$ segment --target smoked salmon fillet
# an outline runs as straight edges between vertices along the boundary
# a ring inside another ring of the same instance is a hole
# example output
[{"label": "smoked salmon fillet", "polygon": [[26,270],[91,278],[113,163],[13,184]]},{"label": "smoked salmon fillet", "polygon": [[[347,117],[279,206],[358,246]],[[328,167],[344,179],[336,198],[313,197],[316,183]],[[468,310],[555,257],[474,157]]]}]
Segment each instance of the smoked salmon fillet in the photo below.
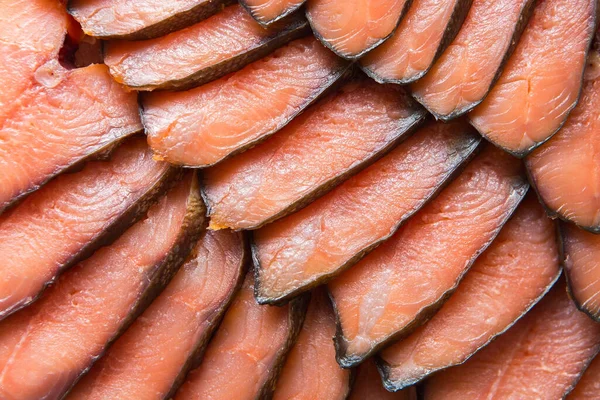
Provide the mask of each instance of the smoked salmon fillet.
[{"label": "smoked salmon fillet", "polygon": [[273,398],[273,400],[313,400],[317,399],[338,400],[345,400],[349,394],[352,377],[351,371],[342,369],[335,361],[335,352],[331,340],[335,333],[335,316],[327,295],[323,289],[318,289],[312,293],[306,317],[296,343],[290,352],[277,383]]},{"label": "smoked salmon fillet", "polygon": [[502,399],[521,399],[552,400],[563,398],[574,386],[600,347],[600,325],[593,322],[577,309],[567,296],[564,283],[560,280],[551,292],[510,330],[462,365],[447,370],[435,375],[427,381],[424,390],[424,400]]},{"label": "smoked salmon fillet", "polygon": [[406,338],[381,352],[379,363],[387,390],[398,390],[418,382],[435,372],[464,362],[472,355],[510,327],[536,303],[554,284],[561,272],[555,227],[531,193],[519,207],[514,215],[487,250],[478,259],[458,287],[456,291],[430,321]]},{"label": "smoked salmon fillet", "polygon": [[600,357],[596,356],[587,368],[579,381],[571,393],[566,398],[566,400],[596,400],[600,391]]},{"label": "smoked salmon fillet", "polygon": [[572,222],[589,231],[600,234],[600,53],[595,48],[589,54],[581,97],[577,106],[571,113],[562,129],[543,145],[539,147],[526,158],[526,164],[531,181],[551,216],[556,217]]},{"label": "smoked salmon fillet", "polygon": [[337,92],[321,100],[295,119],[278,133],[265,142],[204,172],[204,194],[211,218],[211,228],[254,229],[297,210],[332,188],[348,176],[355,173],[381,156],[406,137],[411,130],[425,118],[425,113],[400,87],[389,85],[379,85],[369,80],[362,79],[345,85]]},{"label": "smoked salmon fillet", "polygon": [[324,283],[357,262],[366,254],[394,234],[401,224],[416,212],[446,184],[474,154],[478,148],[481,139],[465,121],[458,121],[450,124],[429,123],[383,158],[298,212],[255,231],[253,238],[253,258],[256,262],[257,300],[261,303],[278,303],[314,286]]},{"label": "smoked salmon fillet", "polygon": [[375,363],[371,360],[368,360],[358,366],[356,370],[356,376],[350,396],[347,400],[416,400],[417,398],[415,387],[410,387],[401,391],[393,393],[386,391],[382,385]]},{"label": "smoked salmon fillet", "polygon": [[208,231],[196,244],[190,256],[167,287],[148,308],[114,344],[107,353],[75,387],[69,396],[68,400],[101,399],[134,399],[139,400],[170,399],[184,379],[189,369],[198,364],[212,334],[243,280],[245,267],[245,248],[242,234],[224,230],[219,232]]},{"label": "smoked salmon fillet", "polygon": [[516,156],[523,157],[544,142],[560,129],[577,102],[580,94],[587,53],[594,35],[597,6],[597,0],[546,0],[538,3],[517,47],[507,64],[502,75],[482,104],[472,111],[469,117],[475,127],[493,143]]},{"label": "smoked salmon fillet", "polygon": [[425,76],[411,86],[414,97],[430,111],[436,118],[446,121],[466,113],[482,102],[499,77],[506,62],[517,44],[534,6],[535,0],[473,0],[472,5],[462,26],[455,38]]},{"label": "smoked salmon fillet", "polygon": [[153,0],[68,0],[68,11],[81,25],[86,34],[103,39],[118,39],[139,40],[159,37],[186,27],[206,18],[220,10],[227,3],[232,1],[222,0],[179,0],[173,1]]},{"label": "smoked salmon fillet", "polygon": [[37,192],[28,197],[19,206],[0,216],[0,257],[4,260],[0,265],[0,319],[35,300],[39,295],[62,271],[89,256],[99,247],[113,240],[126,228],[135,222],[172,183],[179,173],[165,163],[153,161],[151,152],[142,138],[134,138],[117,149],[110,160],[91,162],[81,172],[61,175]]},{"label": "smoked salmon fillet", "polygon": [[245,7],[252,16],[263,26],[267,26],[281,19],[294,12],[304,4],[305,0],[240,0],[240,4]]},{"label": "smoked salmon fillet", "polygon": [[183,92],[160,92],[150,93],[142,97],[143,110],[142,117],[150,145],[155,153],[171,163],[195,167],[209,166],[257,144],[282,128],[349,72],[349,65],[324,48],[316,39],[310,37],[297,40],[237,72],[205,85]]},{"label": "smoked salmon fillet", "polygon": [[326,46],[342,57],[349,59],[357,59],[378,46],[390,37],[396,29],[401,19],[410,5],[411,0],[308,0],[306,15],[316,37]]},{"label": "smoked salmon fillet", "polygon": [[127,328],[168,282],[193,247],[204,226],[204,208],[193,173],[188,173],[184,180],[149,210],[146,218],[130,228],[114,243],[95,252],[93,256],[63,274],[38,302],[0,322],[0,397],[4,400],[48,400],[61,399],[77,380],[105,351],[116,338]]},{"label": "smoked salmon fillet", "polygon": [[271,25],[268,29],[261,27],[240,5],[232,5],[213,16],[187,28],[158,38],[142,41],[112,41],[105,44],[105,62],[116,81],[136,90],[174,89],[181,90],[200,85],[240,69],[251,62],[263,57],[287,42],[305,35],[308,30],[308,24],[305,19],[295,15]]},{"label": "smoked salmon fillet", "polygon": [[360,60],[361,67],[365,73],[380,83],[389,83],[406,84],[414,82],[426,74],[434,63],[453,40],[461,27],[471,6],[473,0],[413,0],[409,9],[392,37]]},{"label": "smoked salmon fillet", "polygon": [[264,399],[271,398],[279,374],[289,351],[294,344],[301,329],[308,304],[308,297],[300,298],[283,307],[261,306],[256,303],[253,294],[253,274],[249,272],[241,289],[226,313],[222,323],[209,344],[202,362],[198,368],[192,371],[174,399],[179,400],[209,399],[213,400],[248,399]]},{"label": "smoked salmon fillet", "polygon": [[328,284],[338,318],[338,328],[335,340],[338,361],[344,368],[356,365],[392,341],[408,335],[437,311],[454,290],[477,257],[489,246],[527,192],[528,184],[522,173],[521,163],[492,146],[487,146],[466,168],[461,175],[401,228],[395,235],[353,267]]}]

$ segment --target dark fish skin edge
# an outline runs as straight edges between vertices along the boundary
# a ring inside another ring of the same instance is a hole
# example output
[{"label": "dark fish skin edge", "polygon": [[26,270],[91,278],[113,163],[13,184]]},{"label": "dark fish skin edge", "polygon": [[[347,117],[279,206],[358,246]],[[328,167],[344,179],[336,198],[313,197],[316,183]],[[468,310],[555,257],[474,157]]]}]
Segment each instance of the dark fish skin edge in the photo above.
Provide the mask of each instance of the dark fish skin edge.
[{"label": "dark fish skin edge", "polygon": [[118,339],[164,289],[189,255],[194,246],[206,228],[207,223],[204,204],[199,193],[199,181],[195,175],[188,199],[187,212],[174,245],[164,257],[154,267],[154,271],[149,276],[147,287],[141,292],[136,301],[132,306],[127,316],[115,334],[107,343],[99,355],[92,360],[90,364],[73,382],[68,388],[62,398],[66,398],[71,390],[77,383],[107,351],[114,342]]},{"label": "dark fish skin edge", "polygon": [[456,0],[455,6],[452,13],[445,30],[441,41],[437,49],[434,57],[429,66],[424,70],[406,79],[387,79],[379,75],[364,65],[360,64],[360,68],[370,77],[379,83],[389,83],[403,85],[409,84],[418,80],[424,76],[431,68],[455,38],[459,31],[471,7],[473,0]]},{"label": "dark fish skin edge", "polygon": [[311,289],[322,284],[326,283],[357,263],[364,257],[395,234],[402,225],[425,205],[439,194],[455,177],[459,175],[473,157],[477,155],[482,147],[482,142],[479,136],[475,134],[473,130],[467,128],[469,132],[473,132],[472,138],[473,144],[465,152],[467,154],[464,160],[458,164],[456,168],[450,173],[431,195],[424,199],[422,203],[412,211],[408,213],[398,222],[390,234],[383,237],[359,251],[351,258],[332,272],[321,276],[301,287],[297,288],[278,297],[267,297],[260,294],[258,290],[260,286],[259,272],[260,264],[258,257],[258,248],[251,235],[251,247],[255,271],[255,281],[258,282],[255,286],[255,296],[260,304],[281,304],[298,295],[303,292]]},{"label": "dark fish skin edge", "polygon": [[495,73],[493,78],[488,87],[485,94],[481,99],[462,108],[454,111],[447,115],[441,115],[429,109],[423,100],[413,92],[413,96],[415,100],[425,107],[436,119],[445,122],[452,120],[467,113],[483,102],[494,86],[502,74],[504,67],[518,44],[521,36],[533,12],[533,10],[537,0],[526,0],[526,1],[521,10],[520,16],[512,35],[510,44],[505,53],[498,68]]},{"label": "dark fish skin edge", "polygon": [[[266,140],[282,129],[310,106],[334,90],[338,88],[340,84],[350,78],[353,73],[351,64],[345,63],[331,76],[327,83],[320,88],[321,90],[317,92],[311,97],[292,115],[282,124],[275,129],[239,147],[219,160],[211,164],[199,166],[195,165],[175,164],[187,168],[192,168],[203,169],[212,167],[239,154],[252,148]],[[147,130],[143,114],[144,113],[143,100],[146,95],[145,93],[140,93],[139,109],[142,123]]]},{"label": "dark fish skin edge", "polygon": [[270,20],[266,21],[260,20],[258,16],[252,11],[250,6],[248,5],[246,0],[239,0],[239,4],[255,19],[257,23],[266,28],[270,25],[274,23],[283,19],[292,14],[301,8],[302,8],[306,0],[299,4],[288,8],[282,13],[276,17]]},{"label": "dark fish skin edge", "polygon": [[[234,0],[208,0],[187,10],[182,11],[154,24],[128,34],[103,35],[94,37],[99,39],[142,40],[153,39],[184,28],[194,24],[215,14],[223,9],[226,5],[234,3]],[[77,13],[76,9],[72,5],[72,1],[68,1],[67,12],[75,18]]]},{"label": "dark fish skin edge", "polygon": [[222,77],[228,74],[239,70],[250,63],[266,56],[275,49],[291,41],[308,35],[310,31],[307,21],[301,16],[295,15],[291,15],[287,19],[280,21],[282,29],[271,36],[266,38],[259,44],[243,53],[200,70],[182,79],[170,80],[157,85],[137,86],[125,85],[131,89],[141,91],[164,90],[181,91],[193,88],[204,84]]},{"label": "dark fish skin edge", "polygon": [[336,358],[339,365],[343,368],[352,368],[380,351],[391,344],[400,340],[408,336],[417,328],[425,323],[432,318],[454,292],[462,279],[470,269],[478,257],[488,248],[499,233],[501,229],[514,213],[525,196],[529,188],[528,182],[524,179],[515,178],[513,184],[516,192],[512,195],[517,197],[518,202],[504,220],[500,221],[491,239],[474,254],[453,285],[434,302],[420,311],[410,323],[400,330],[391,334],[384,338],[370,350],[362,355],[352,355],[346,354],[348,344],[344,337],[340,319],[334,297],[329,293],[335,312],[337,325],[336,334],[334,338],[334,345],[336,349]]},{"label": "dark fish skin edge", "polygon": [[337,55],[342,58],[349,60],[356,60],[362,57],[372,50],[380,45],[393,36],[403,18],[408,10],[412,4],[412,0],[407,0],[401,12],[395,27],[390,34],[363,50],[359,53],[351,56],[342,54],[329,43],[315,28],[311,17],[308,11],[305,14],[311,28],[314,36],[326,47],[332,51]]}]

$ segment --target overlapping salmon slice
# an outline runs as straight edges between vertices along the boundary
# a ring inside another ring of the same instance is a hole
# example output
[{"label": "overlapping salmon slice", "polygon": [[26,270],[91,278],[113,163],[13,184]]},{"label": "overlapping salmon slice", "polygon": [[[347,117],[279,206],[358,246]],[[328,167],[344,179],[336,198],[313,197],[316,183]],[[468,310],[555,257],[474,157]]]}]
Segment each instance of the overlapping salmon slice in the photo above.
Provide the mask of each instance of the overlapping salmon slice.
[{"label": "overlapping salmon slice", "polygon": [[413,82],[419,79],[428,72],[430,68],[456,36],[471,6],[473,0],[413,0],[409,9],[392,37],[376,49],[365,56],[360,62],[362,68],[367,74],[380,83],[386,82],[391,83],[405,84]]},{"label": "overlapping salmon slice", "polygon": [[61,276],[57,282],[37,303],[11,316],[0,323],[0,398],[7,400],[61,399],[76,381],[103,353],[110,344],[138,315],[161,290],[189,253],[202,230],[204,209],[193,173],[189,173],[182,183],[173,189],[149,210],[146,218],[130,228],[114,243],[95,252],[93,256],[79,264]]},{"label": "overlapping salmon slice", "polygon": [[521,34],[526,25],[534,4],[535,0],[473,0],[472,5],[460,30],[453,41],[434,64],[430,71],[420,80],[412,85],[413,96],[439,119],[448,120],[466,113],[482,102],[500,75],[503,67],[519,40]]},{"label": "overlapping salmon slice", "polygon": [[454,290],[475,259],[487,248],[516,208],[528,189],[528,184],[521,171],[521,164],[510,156],[488,145],[467,167],[462,174],[401,228],[395,235],[353,267],[331,282],[329,286],[338,316],[339,328],[335,339],[338,361],[342,366],[352,366],[358,364],[390,342],[407,335],[431,316],[438,309]]},{"label": "overlapping salmon slice", "polygon": [[208,346],[203,360],[199,367],[190,373],[187,380],[175,396],[175,400],[212,399],[254,399],[271,398],[277,379],[290,348],[294,345],[303,322],[308,304],[307,297],[299,299],[283,307],[261,306],[256,303],[253,294],[253,277],[251,271],[247,276],[241,290],[226,313],[222,323]]},{"label": "overlapping salmon slice", "polygon": [[543,209],[531,193],[517,210],[514,216],[505,226],[486,252],[478,259],[450,298],[429,322],[398,343],[381,352],[380,366],[386,387],[390,390],[398,390],[415,383],[437,371],[463,362],[498,335],[502,333],[524,314],[549,290],[561,274],[554,223],[547,218]]},{"label": "overlapping salmon slice", "polygon": [[257,300],[262,303],[279,302],[330,279],[355,263],[366,254],[389,237],[411,216],[439,191],[472,156],[481,140],[463,120],[449,124],[431,123],[421,129],[386,156],[299,212],[264,227],[254,233],[253,257],[256,262]]},{"label": "overlapping salmon slice", "polygon": [[312,293],[306,317],[296,343],[290,352],[277,383],[273,398],[275,400],[312,400],[317,399],[340,400],[346,399],[350,390],[351,378],[351,371],[342,369],[335,361],[335,351],[332,345],[331,339],[335,333],[335,317],[329,300],[324,290],[318,289]]},{"label": "overlapping salmon slice", "polygon": [[461,399],[527,399],[552,400],[562,398],[570,391],[600,347],[600,326],[579,312],[567,296],[564,284],[561,280],[556,286],[537,306],[506,333],[462,365],[447,370],[435,375],[427,381],[424,391],[424,399],[429,400],[442,399],[446,400]]},{"label": "overlapping salmon slice", "polygon": [[267,26],[275,22],[297,10],[306,0],[240,0],[240,2],[260,24]]},{"label": "overlapping salmon slice", "polygon": [[507,64],[501,77],[483,103],[470,113],[469,117],[476,128],[491,141],[514,155],[521,157],[526,155],[558,131],[577,102],[580,93],[587,52],[593,39],[597,5],[595,0],[546,0],[537,5],[514,53]]},{"label": "overlapping salmon slice", "polygon": [[77,20],[88,35],[104,39],[114,38],[136,40],[155,38],[180,29],[206,18],[221,9],[228,0],[178,0],[174,1],[156,0],[69,0],[68,10]]},{"label": "overlapping salmon slice", "polygon": [[600,391],[600,357],[596,356],[587,368],[579,381],[571,393],[565,398],[568,400],[596,400]]},{"label": "overlapping salmon slice", "polygon": [[356,376],[352,391],[348,400],[415,400],[417,399],[415,387],[411,387],[401,391],[393,393],[386,391],[382,385],[375,363],[371,360],[368,360],[357,367]]},{"label": "overlapping salmon slice", "polygon": [[344,85],[341,90],[323,99],[294,120],[278,133],[265,142],[246,152],[204,172],[205,198],[208,202],[212,228],[254,229],[294,211],[330,189],[346,177],[380,157],[394,145],[406,137],[408,132],[425,117],[425,113],[401,88],[389,85],[379,85],[369,80],[364,79]]},{"label": "overlapping salmon slice", "polygon": [[325,45],[342,57],[349,59],[359,58],[385,41],[394,33],[402,17],[410,5],[410,0],[307,0],[307,17],[315,35]]},{"label": "overlapping salmon slice", "polygon": [[547,142],[538,148],[527,157],[526,163],[531,180],[541,200],[548,209],[550,214],[572,222],[595,233],[600,233],[600,53],[595,48],[589,54],[587,67],[584,76],[584,85],[579,103],[570,115],[562,129]]},{"label": "overlapping salmon slice", "polygon": [[213,332],[218,325],[226,309],[244,277],[245,261],[244,241],[241,233],[234,233],[230,231],[208,232],[195,246],[190,257],[180,269],[168,286],[148,308],[116,342],[105,355],[77,385],[71,393],[68,399],[116,399],[120,398],[139,399],[169,399],[184,379],[189,369],[198,363]]},{"label": "overlapping salmon slice", "polygon": [[233,74],[189,91],[168,93],[160,92],[151,93],[143,97],[143,111],[142,116],[151,147],[159,156],[172,163],[198,167],[210,166],[263,140],[283,127],[344,76],[349,70],[349,65],[324,48],[316,39],[310,37],[295,41],[277,50],[271,55],[253,63]]},{"label": "overlapping salmon slice", "polygon": [[111,160],[91,162],[78,173],[61,175],[43,188],[30,196],[16,208],[0,216],[0,255],[4,260],[0,266],[0,318],[35,300],[40,293],[60,272],[93,253],[95,249],[113,239],[125,228],[136,221],[171,183],[178,173],[166,163],[153,161],[151,152],[142,138],[134,138],[116,150]]},{"label": "overlapping salmon slice", "polygon": [[296,16],[277,22],[266,29],[262,27],[239,5],[231,5],[212,17],[179,31],[154,39],[142,41],[120,41],[108,42],[105,47],[105,63],[110,67],[110,72],[117,81],[137,90],[172,89],[184,89],[203,84],[237,70],[249,63],[263,57],[276,48],[305,34],[309,26],[303,18]]}]

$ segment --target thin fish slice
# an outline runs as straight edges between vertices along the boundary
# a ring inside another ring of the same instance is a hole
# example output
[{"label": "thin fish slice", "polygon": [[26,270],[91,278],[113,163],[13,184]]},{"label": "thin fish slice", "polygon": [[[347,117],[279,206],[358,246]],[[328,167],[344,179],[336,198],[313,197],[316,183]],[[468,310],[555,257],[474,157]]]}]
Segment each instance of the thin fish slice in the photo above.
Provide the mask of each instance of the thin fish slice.
[{"label": "thin fish slice", "polygon": [[125,228],[134,223],[171,184],[179,173],[165,163],[153,161],[151,152],[141,138],[134,138],[117,149],[111,160],[91,162],[80,172],[62,175],[28,198],[16,208],[0,217],[0,257],[4,260],[0,265],[0,319],[35,300],[39,295],[61,272],[90,255],[99,247],[115,239]]},{"label": "thin fish slice", "polygon": [[263,26],[267,26],[281,19],[294,12],[304,4],[305,0],[240,0],[240,4],[245,7],[256,20]]},{"label": "thin fish slice", "polygon": [[568,400],[596,400],[600,391],[600,357],[596,356],[587,368],[572,392],[565,398]]},{"label": "thin fish slice", "polygon": [[182,90],[197,86],[235,71],[260,58],[289,41],[305,35],[308,28],[307,22],[301,17],[293,16],[272,25],[267,29],[262,28],[240,5],[232,5],[215,15],[195,25],[159,38],[143,41],[120,41],[108,42],[105,47],[105,61],[116,81],[137,90],[172,89]]},{"label": "thin fish slice", "polygon": [[255,145],[283,127],[343,77],[349,70],[349,65],[324,48],[316,39],[310,37],[295,41],[277,50],[271,55],[253,63],[233,74],[187,92],[157,92],[143,96],[143,107],[142,116],[151,148],[162,158],[172,163],[196,167],[207,167]]},{"label": "thin fish slice", "polygon": [[410,387],[402,391],[392,393],[385,390],[380,379],[375,363],[371,360],[368,360],[357,367],[356,378],[348,400],[416,400],[417,398],[415,387]]},{"label": "thin fish slice", "polygon": [[341,90],[321,100],[264,143],[213,168],[204,172],[205,195],[211,218],[211,228],[255,229],[302,207],[332,188],[338,183],[380,157],[401,140],[425,117],[425,113],[401,88],[389,85],[383,86],[369,80],[364,79],[344,85]]},{"label": "thin fish slice", "polygon": [[257,289],[257,298],[260,303],[277,303],[332,278],[360,260],[363,256],[394,234],[401,224],[417,211],[444,186],[473,155],[481,140],[463,120],[449,124],[435,123],[428,124],[382,159],[297,213],[262,228],[254,233],[253,257],[256,263]]},{"label": "thin fish slice", "polygon": [[360,60],[361,67],[367,74],[380,83],[388,83],[407,84],[418,80],[428,72],[434,63],[453,40],[461,27],[471,6],[473,0],[413,0],[411,6],[392,37]]},{"label": "thin fish slice", "polygon": [[559,130],[576,104],[580,94],[587,53],[594,35],[597,6],[597,0],[545,0],[537,5],[514,53],[508,62],[501,77],[483,103],[470,113],[469,117],[475,127],[493,143],[516,156],[523,157],[539,146]]},{"label": "thin fish slice", "polygon": [[283,307],[260,306],[255,301],[253,295],[253,275],[249,272],[241,290],[228,310],[221,325],[207,348],[203,361],[198,368],[191,372],[187,380],[175,396],[175,400],[212,399],[261,399],[271,398],[277,379],[289,351],[295,342],[303,322],[308,302],[306,297],[297,300]]},{"label": "thin fish slice", "polygon": [[210,338],[243,280],[245,267],[245,252],[242,234],[229,231],[208,231],[195,246],[190,257],[175,276],[169,285],[149,307],[115,343],[106,354],[77,385],[69,396],[68,400],[99,399],[170,399],[184,379],[189,369],[199,363]]},{"label": "thin fish slice", "polygon": [[325,45],[342,57],[349,59],[358,59],[387,40],[395,31],[401,19],[409,7],[412,0],[307,0],[307,17],[315,35]]},{"label": "thin fish slice", "polygon": [[189,173],[182,183],[173,189],[148,211],[147,217],[129,229],[114,243],[95,252],[93,256],[79,264],[60,277],[56,284],[35,304],[0,322],[0,398],[7,400],[59,400],[92,365],[163,288],[189,253],[203,228],[204,209],[193,173]]},{"label": "thin fish slice", "polygon": [[398,390],[418,382],[434,372],[462,363],[512,325],[534,305],[553,285],[561,273],[555,227],[533,195],[529,195],[484,254],[480,256],[452,296],[431,320],[408,337],[381,352],[380,366],[386,387],[390,390]]},{"label": "thin fish slice", "polygon": [[306,318],[296,343],[290,352],[277,383],[273,398],[275,400],[313,400],[317,399],[338,400],[346,399],[350,390],[352,376],[351,371],[342,369],[335,361],[335,351],[330,340],[335,333],[335,317],[329,300],[324,290],[318,289],[312,294]]},{"label": "thin fish slice", "polygon": [[470,10],[457,36],[425,76],[411,86],[415,98],[422,104],[437,118],[446,121],[466,113],[482,102],[502,72],[503,67],[517,44],[533,8],[535,0],[473,0]]},{"label": "thin fish slice", "polygon": [[600,55],[595,48],[588,57],[588,63],[584,76],[584,85],[578,105],[572,112],[562,129],[547,142],[538,148],[527,157],[526,163],[532,184],[551,215],[572,222],[589,231],[600,234]]},{"label": "thin fish slice", "polygon": [[427,381],[424,391],[424,399],[429,400],[441,399],[445,400],[484,399],[520,399],[553,400],[563,398],[574,386],[589,363],[600,349],[600,326],[578,311],[567,295],[562,279],[551,292],[529,313],[507,332],[464,364],[439,373]]},{"label": "thin fish slice", "polygon": [[335,340],[338,362],[345,367],[356,365],[392,341],[408,335],[436,312],[455,289],[459,282],[475,260],[491,243],[526,193],[528,185],[521,171],[521,164],[510,156],[493,147],[489,146],[467,166],[464,172],[432,201],[406,223],[394,236],[352,268],[331,282],[329,286],[338,316],[338,329]]}]

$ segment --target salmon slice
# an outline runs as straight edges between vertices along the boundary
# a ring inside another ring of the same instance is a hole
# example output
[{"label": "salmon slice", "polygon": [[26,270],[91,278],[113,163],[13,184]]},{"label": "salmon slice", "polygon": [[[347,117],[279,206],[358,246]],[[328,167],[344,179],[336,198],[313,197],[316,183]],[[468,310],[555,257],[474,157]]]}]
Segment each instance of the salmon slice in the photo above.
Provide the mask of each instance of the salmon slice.
[{"label": "salmon slice", "polygon": [[415,387],[411,387],[399,392],[393,393],[386,391],[382,385],[375,363],[371,360],[368,360],[358,366],[356,379],[352,391],[348,400],[415,400],[417,399]]},{"label": "salmon slice", "polygon": [[401,224],[417,211],[445,185],[472,156],[478,147],[480,139],[463,120],[449,124],[429,123],[383,158],[299,212],[264,227],[254,233],[253,258],[256,262],[257,296],[259,303],[277,303],[294,296],[300,292],[325,282],[357,262],[366,254],[395,233]]},{"label": "salmon slice", "polygon": [[552,291],[529,313],[507,332],[464,364],[439,373],[428,380],[424,390],[426,400],[442,399],[446,400],[461,399],[527,399],[552,400],[562,398],[570,391],[600,347],[600,325],[596,324],[577,310],[566,294],[564,282],[560,281]]},{"label": "salmon slice", "polygon": [[179,0],[175,1],[153,0],[134,1],[124,0],[69,0],[68,11],[81,25],[86,34],[103,39],[117,39],[139,40],[159,37],[186,27],[206,18],[220,10],[227,1],[223,0]]},{"label": "salmon slice", "polygon": [[381,353],[380,368],[387,390],[398,390],[418,382],[436,371],[460,364],[512,325],[534,305],[553,285],[561,273],[554,223],[546,217],[545,212],[533,195],[529,195],[484,254],[477,260],[456,291],[430,321],[404,340],[386,349]]},{"label": "salmon slice", "polygon": [[425,113],[401,88],[389,85],[383,86],[367,79],[345,85],[340,91],[325,98],[295,119],[276,135],[255,148],[222,163],[216,168],[207,169],[204,174],[204,194],[209,206],[212,228],[254,229],[299,209],[327,191],[346,178],[380,157],[405,137],[419,123],[425,118]]},{"label": "salmon slice", "polygon": [[159,38],[143,41],[120,41],[108,42],[105,47],[105,60],[115,80],[137,90],[172,89],[181,90],[197,86],[235,71],[264,56],[287,42],[302,36],[307,32],[308,24],[303,18],[295,16],[277,23],[265,30],[240,5],[232,5],[212,17],[187,28]]},{"label": "salmon slice", "polygon": [[482,102],[499,77],[506,62],[517,44],[533,8],[535,0],[473,0],[472,5],[460,30],[453,41],[434,64],[430,71],[420,80],[411,86],[414,97],[430,111],[436,118],[446,121],[466,113]]},{"label": "salmon slice", "polygon": [[344,368],[356,365],[392,341],[407,335],[431,316],[451,294],[474,261],[489,245],[516,208],[528,189],[528,184],[521,172],[521,164],[507,154],[489,146],[469,164],[463,173],[400,229],[394,236],[352,268],[331,282],[329,287],[338,317],[338,329],[335,339],[338,361]]},{"label": "salmon slice", "polygon": [[600,357],[596,356],[589,366],[587,368],[572,392],[565,398],[568,400],[596,400],[600,391]]},{"label": "salmon slice", "polygon": [[352,377],[351,371],[342,369],[335,361],[335,351],[330,342],[335,333],[335,316],[325,290],[317,289],[312,295],[304,323],[296,343],[290,352],[277,383],[273,400],[312,400],[316,399],[345,400],[349,394]]},{"label": "salmon slice", "polygon": [[360,60],[361,67],[367,74],[380,83],[388,83],[407,84],[418,80],[428,72],[434,63],[453,40],[461,27],[471,6],[473,0],[413,0],[412,4],[392,37]]},{"label": "salmon slice", "polygon": [[283,18],[292,13],[302,6],[305,0],[240,0],[240,4],[245,7],[252,16],[263,26],[267,26]]},{"label": "salmon slice", "polygon": [[141,138],[135,138],[116,150],[111,160],[92,162],[78,173],[62,175],[28,198],[16,208],[0,217],[0,256],[4,260],[0,267],[0,319],[35,300],[39,295],[61,272],[92,254],[97,248],[115,239],[125,228],[134,223],[171,184],[179,173],[165,163],[153,161],[151,152]]},{"label": "salmon slice", "polygon": [[196,167],[206,167],[253,146],[282,128],[349,72],[349,65],[324,48],[316,39],[309,37],[294,42],[275,51],[272,55],[251,64],[238,72],[187,92],[151,93],[143,97],[143,109],[142,116],[151,147],[159,156],[172,163]]},{"label": "salmon slice", "polygon": [[169,399],[181,384],[189,369],[198,363],[214,330],[218,325],[225,311],[243,280],[245,265],[244,241],[241,233],[227,231],[209,232],[196,244],[191,256],[175,276],[169,285],[149,307],[115,343],[106,354],[77,385],[69,396],[69,400],[86,399]]},{"label": "salmon slice", "polygon": [[535,7],[532,17],[502,75],[483,103],[470,113],[469,117],[475,127],[493,143],[516,156],[522,157],[528,154],[558,131],[577,102],[580,94],[587,53],[594,35],[597,3],[595,0],[545,0]]},{"label": "salmon slice", "polygon": [[325,45],[342,57],[349,59],[359,58],[385,41],[394,33],[402,17],[410,6],[411,0],[308,0],[306,15],[316,37]]},{"label": "salmon slice", "polygon": [[547,142],[538,148],[527,157],[526,164],[532,183],[550,215],[572,222],[589,231],[600,234],[600,54],[595,48],[589,55],[581,97],[577,106],[570,115],[562,129]]},{"label": "salmon slice", "polygon": [[193,173],[188,173],[187,177],[149,210],[146,218],[130,228],[114,243],[95,252],[92,257],[82,262],[61,276],[37,303],[0,322],[0,398],[7,400],[60,399],[76,381],[92,365],[162,289],[189,253],[201,232],[204,222],[204,208]]},{"label": "salmon slice", "polygon": [[212,399],[256,399],[271,398],[278,376],[289,351],[294,344],[302,326],[308,304],[306,296],[283,307],[260,306],[255,301],[253,295],[253,275],[248,273],[241,290],[226,313],[222,323],[208,346],[202,364],[190,373],[187,380],[176,395],[174,400]]}]

